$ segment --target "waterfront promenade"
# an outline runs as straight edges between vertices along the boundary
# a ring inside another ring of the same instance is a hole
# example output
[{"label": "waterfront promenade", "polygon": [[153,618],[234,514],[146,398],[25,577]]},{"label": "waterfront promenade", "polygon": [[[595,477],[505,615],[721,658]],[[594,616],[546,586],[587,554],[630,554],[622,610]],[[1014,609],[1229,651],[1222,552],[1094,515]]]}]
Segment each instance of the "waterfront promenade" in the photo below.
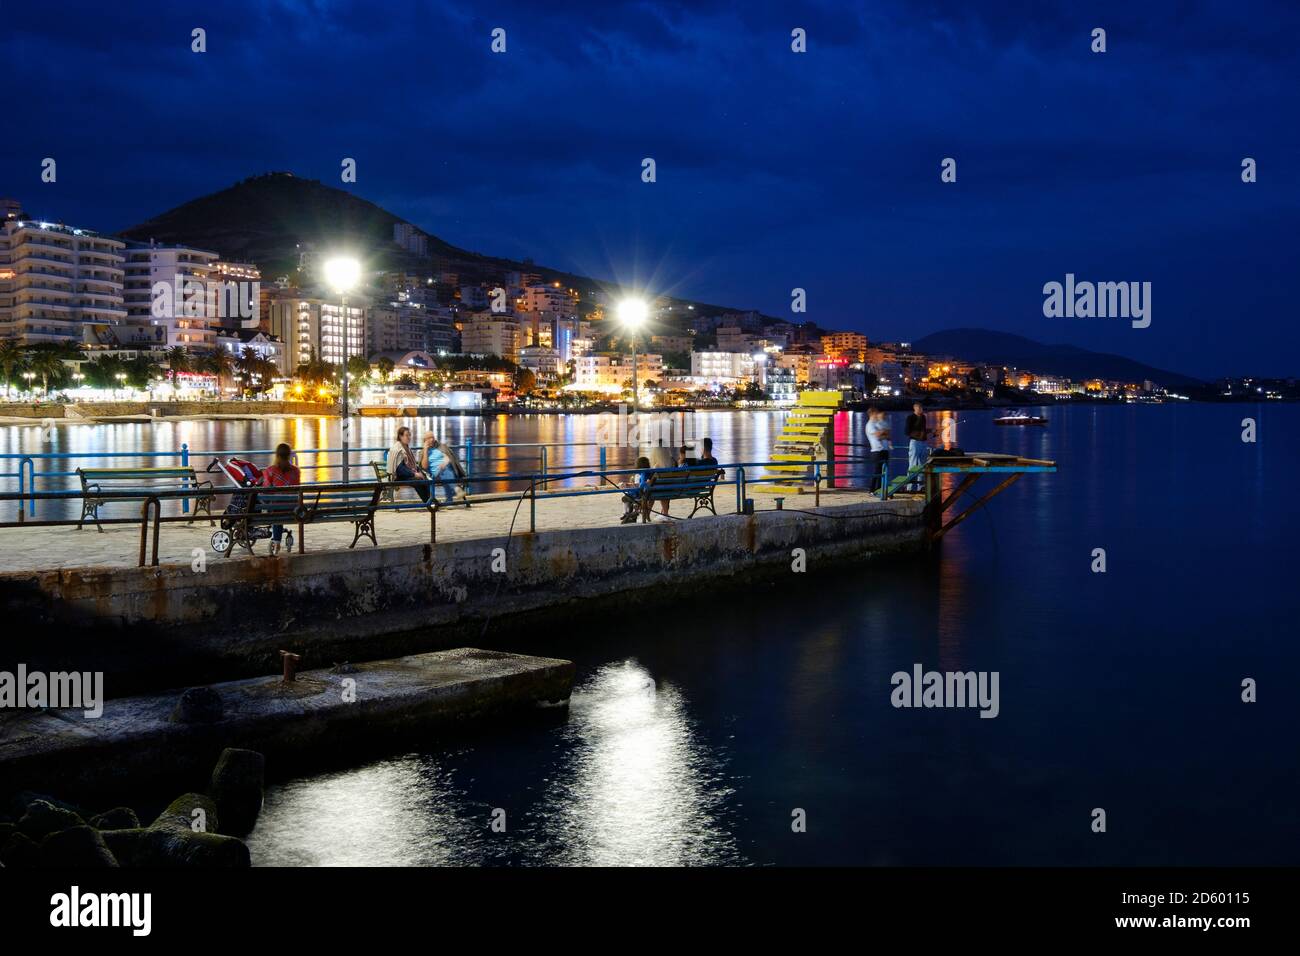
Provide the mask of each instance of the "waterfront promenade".
[{"label": "waterfront promenade", "polygon": [[[137,567],[140,535],[139,523],[105,525],[102,534],[89,522],[80,530],[69,526],[0,528],[0,573],[66,570],[82,568],[132,568]],[[457,506],[441,509],[437,516],[437,543],[514,538],[530,531],[530,503],[516,495],[485,496],[468,508]],[[623,507],[618,493],[560,497],[539,492],[536,504],[536,532],[606,529],[610,535],[627,534],[628,528],[618,523]],[[210,537],[215,528],[202,516],[192,523],[164,522],[160,529],[158,549],[159,565],[183,565],[189,569],[198,559],[196,548],[208,565],[268,560],[267,541],[258,541],[253,556],[237,546],[228,559],[211,550]],[[430,515],[422,506],[399,510],[380,510],[375,517],[379,548],[430,544]],[[288,563],[320,552],[347,551],[354,529],[348,521],[306,525],[306,555],[283,553],[277,560]],[[852,505],[897,511],[904,501],[883,502],[860,489],[822,490],[821,505],[835,507]],[[671,506],[672,517],[665,518],[656,511],[653,523],[676,526],[684,532],[713,517],[703,510],[687,520],[691,503],[678,501]],[[138,517],[138,501],[111,503],[103,509],[103,517]],[[720,486],[716,503],[720,516],[735,511],[734,489]],[[814,496],[809,493],[785,498],[786,509],[814,509]],[[754,495],[754,508],[759,511],[776,509],[772,495]],[[353,551],[369,551],[375,547],[363,538]],[[398,503],[418,503],[408,493]]]}]

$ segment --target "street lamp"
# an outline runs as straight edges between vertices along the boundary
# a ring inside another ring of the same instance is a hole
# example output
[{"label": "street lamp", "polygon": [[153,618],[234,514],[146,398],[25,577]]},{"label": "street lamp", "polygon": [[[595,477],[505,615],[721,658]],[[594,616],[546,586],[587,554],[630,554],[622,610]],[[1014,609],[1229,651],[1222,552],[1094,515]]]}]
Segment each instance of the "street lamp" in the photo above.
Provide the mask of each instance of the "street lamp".
[{"label": "street lamp", "polygon": [[644,300],[637,298],[626,298],[619,303],[617,309],[618,318],[630,332],[632,340],[632,368],[633,414],[638,413],[637,348],[636,330],[645,322],[648,312],[648,308]]},{"label": "street lamp", "polygon": [[127,378],[127,373],[117,373],[115,377],[119,384],[119,390],[125,390],[125,382]]},{"label": "street lamp", "polygon": [[327,260],[322,267],[326,282],[341,297],[342,317],[342,407],[341,414],[343,483],[348,483],[350,474],[349,449],[349,438],[350,422],[348,402],[348,320],[347,294],[357,283],[360,277],[360,264],[354,257],[340,256]]}]

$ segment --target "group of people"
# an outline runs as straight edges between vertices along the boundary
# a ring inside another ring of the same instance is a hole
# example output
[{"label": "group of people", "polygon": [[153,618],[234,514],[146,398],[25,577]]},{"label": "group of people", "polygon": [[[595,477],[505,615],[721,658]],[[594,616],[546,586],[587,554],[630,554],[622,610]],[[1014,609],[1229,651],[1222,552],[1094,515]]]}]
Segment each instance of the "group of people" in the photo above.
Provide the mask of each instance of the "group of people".
[{"label": "group of people", "polygon": [[[703,437],[700,443],[702,455],[692,456],[689,446],[683,445],[675,452],[661,443],[650,449],[649,456],[640,456],[636,463],[637,471],[624,482],[623,487],[635,490],[635,494],[624,494],[623,499],[625,511],[621,519],[622,524],[634,523],[640,513],[640,494],[656,470],[686,467],[719,467],[717,459],[713,455],[711,438]],[[660,502],[662,515],[668,516],[670,502],[665,499]]]},{"label": "group of people", "polygon": [[386,469],[392,480],[400,482],[416,482],[412,486],[423,502],[428,503],[435,492],[435,486],[442,490],[445,504],[453,504],[458,500],[468,503],[467,491],[456,482],[465,473],[450,445],[443,444],[431,433],[424,436],[418,453],[411,449],[411,429],[404,425],[397,430],[396,440],[387,453]]},{"label": "group of people", "polygon": [[[884,412],[878,408],[872,406],[868,411],[866,434],[870,448],[871,472],[868,489],[874,493],[880,489],[892,446],[890,426]],[[908,441],[908,471],[914,475],[907,485],[909,491],[921,491],[919,470],[929,457],[929,428],[921,403],[914,403],[912,413],[907,417],[904,428]]]}]

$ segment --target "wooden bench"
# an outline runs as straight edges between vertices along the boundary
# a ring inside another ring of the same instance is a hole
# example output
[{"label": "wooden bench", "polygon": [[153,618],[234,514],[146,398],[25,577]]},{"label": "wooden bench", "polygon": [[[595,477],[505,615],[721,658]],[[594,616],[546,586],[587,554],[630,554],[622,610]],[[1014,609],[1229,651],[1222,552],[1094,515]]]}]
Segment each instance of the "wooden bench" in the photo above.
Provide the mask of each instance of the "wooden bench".
[{"label": "wooden bench", "polygon": [[[376,481],[382,485],[389,484],[394,480],[392,475],[387,471],[385,463],[375,461],[371,461],[370,464],[374,473]],[[390,486],[381,489],[381,500],[385,503],[395,503],[395,493],[396,489]]]},{"label": "wooden bench", "polygon": [[714,491],[723,471],[714,466],[651,470],[649,479],[636,495],[637,503],[642,521],[649,523],[654,502],[682,500],[693,500],[693,508],[688,518],[703,508],[715,515]]},{"label": "wooden bench", "polygon": [[354,523],[354,534],[349,550],[365,535],[377,546],[374,518],[382,489],[380,482],[347,489],[316,490],[308,486],[295,489],[249,489],[241,510],[228,511],[222,522],[223,531],[214,533],[212,547],[227,557],[237,544],[251,551],[256,540],[269,535],[256,531],[276,525],[294,525],[298,528],[297,543],[300,554],[304,549],[303,532],[305,525],[319,522],[348,521]]},{"label": "wooden bench", "polygon": [[98,508],[117,498],[105,496],[105,492],[126,493],[144,500],[158,491],[173,490],[195,490],[195,519],[202,510],[213,524],[211,507],[214,495],[212,481],[199,481],[193,467],[140,467],[136,468],[79,468],[76,472],[80,480],[82,491],[82,512],[77,528],[81,529],[87,517],[92,519],[102,534],[103,530],[98,518]]}]

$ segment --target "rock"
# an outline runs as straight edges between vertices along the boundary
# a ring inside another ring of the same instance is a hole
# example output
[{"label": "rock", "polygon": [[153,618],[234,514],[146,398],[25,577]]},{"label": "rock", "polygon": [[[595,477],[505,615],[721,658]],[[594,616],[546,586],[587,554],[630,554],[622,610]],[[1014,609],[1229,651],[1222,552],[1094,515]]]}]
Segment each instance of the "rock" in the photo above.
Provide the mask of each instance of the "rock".
[{"label": "rock", "polygon": [[141,843],[148,831],[142,828],[131,828],[127,829],[107,830],[100,831],[100,835],[109,850],[117,860],[122,867],[129,867],[140,865],[137,860],[140,851]]},{"label": "rock", "polygon": [[248,848],[239,838],[212,833],[183,832],[169,828],[156,829],[150,828],[143,831],[133,857],[133,865],[155,868],[170,867],[238,868],[252,865]]},{"label": "rock", "polygon": [[42,842],[40,848],[42,866],[46,868],[101,868],[118,867],[118,862],[97,830],[87,825],[80,825],[47,836]]},{"label": "rock", "polygon": [[85,824],[84,820],[74,812],[39,799],[32,802],[18,824],[19,829],[34,842],[39,842],[50,834]]},{"label": "rock", "polygon": [[33,802],[41,801],[76,814],[84,819],[87,815],[82,807],[58,799],[53,796],[32,791],[22,791],[13,797],[10,803],[13,818],[16,820],[22,817]]},{"label": "rock", "polygon": [[221,832],[234,835],[245,834],[253,828],[262,807],[265,760],[262,754],[250,750],[227,748],[222,753],[213,771],[209,791],[216,804],[222,825]]},{"label": "rock", "polygon": [[[130,846],[131,865],[149,867],[248,867],[251,861],[247,846],[237,838],[212,832],[219,824],[218,810],[213,800],[203,794],[187,793],[173,801],[147,829],[116,831],[112,837],[105,837],[108,844]],[[198,819],[206,829],[195,831],[194,824]],[[196,817],[195,810],[203,812]]]},{"label": "rock", "polygon": [[104,812],[93,817],[88,821],[89,825],[100,830],[110,830],[133,829],[141,827],[138,818],[132,809],[125,807],[117,807]]},{"label": "rock", "polygon": [[189,832],[215,832],[219,825],[219,816],[217,806],[211,798],[205,795],[191,792],[184,794],[172,801],[150,825],[148,829],[174,829]]},{"label": "rock", "polygon": [[224,709],[220,696],[214,689],[207,687],[196,687],[185,690],[181,695],[170,717],[173,722],[190,723],[214,723],[222,718]]},{"label": "rock", "polygon": [[40,865],[41,854],[39,845],[24,834],[19,832],[12,835],[7,843],[0,850],[0,860],[6,867],[21,868],[34,868]]},{"label": "rock", "polygon": [[8,822],[0,822],[0,846],[4,846],[15,832],[19,832],[15,824]]}]

